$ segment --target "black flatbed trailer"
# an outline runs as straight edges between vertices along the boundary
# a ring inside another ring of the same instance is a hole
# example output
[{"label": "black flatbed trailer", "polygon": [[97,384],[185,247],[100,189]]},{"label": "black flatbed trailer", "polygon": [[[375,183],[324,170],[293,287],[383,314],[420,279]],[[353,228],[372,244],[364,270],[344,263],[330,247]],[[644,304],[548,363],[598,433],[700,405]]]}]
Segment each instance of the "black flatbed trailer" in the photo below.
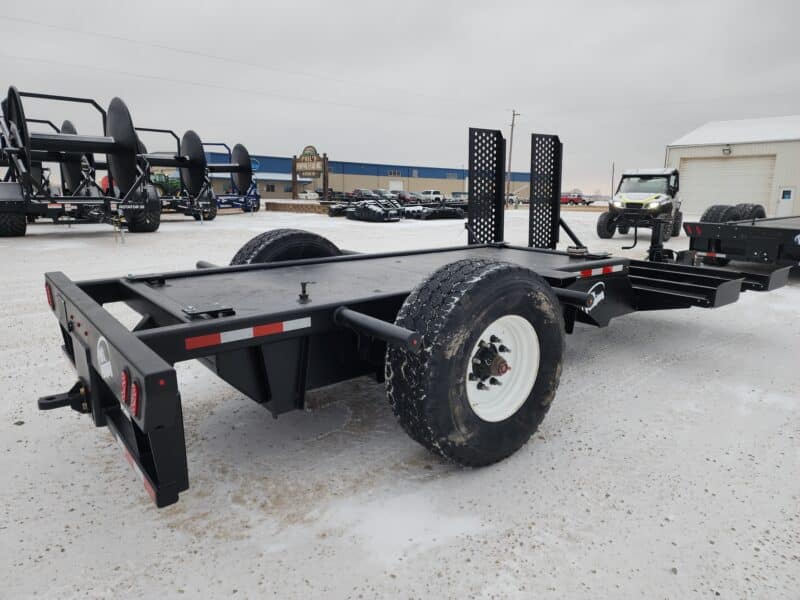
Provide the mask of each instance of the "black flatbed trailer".
[{"label": "black flatbed trailer", "polygon": [[708,258],[725,261],[731,260],[764,264],[791,265],[797,266],[800,262],[800,216],[756,219],[723,223],[691,222],[683,226],[690,239],[690,252],[700,258]]},{"label": "black flatbed trailer", "polygon": [[[529,247],[503,243],[503,171],[505,144],[500,131],[470,129],[469,244],[465,246],[373,254],[344,254],[322,237],[294,230],[277,230],[255,237],[236,254],[232,266],[218,267],[200,262],[196,270],[74,282],[61,272],[46,274],[46,294],[60,326],[65,352],[77,371],[79,381],[66,393],[39,398],[42,410],[66,406],[91,415],[96,426],[108,426],[158,507],[174,503],[189,484],[180,394],[173,364],[194,358],[275,415],[304,408],[306,391],[367,374],[386,381],[388,399],[403,428],[420,444],[462,465],[481,466],[501,460],[524,444],[545,416],[557,388],[565,337],[577,322],[600,326],[634,311],[697,307],[714,308],[735,302],[743,290],[767,291],[786,283],[788,268],[758,274],[591,254],[559,219],[561,143],[556,136],[533,136],[533,159],[550,161],[532,169]],[[122,301],[142,316],[140,322],[129,331],[102,306]],[[578,245],[565,251],[555,250],[561,225]]]}]

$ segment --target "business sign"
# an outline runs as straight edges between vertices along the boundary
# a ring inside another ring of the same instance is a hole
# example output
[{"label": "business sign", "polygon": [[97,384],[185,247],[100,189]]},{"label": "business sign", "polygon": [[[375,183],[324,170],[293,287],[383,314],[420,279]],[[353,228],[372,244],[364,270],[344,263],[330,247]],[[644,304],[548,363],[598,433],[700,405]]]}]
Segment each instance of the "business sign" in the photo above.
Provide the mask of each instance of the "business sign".
[{"label": "business sign", "polygon": [[297,158],[296,163],[297,172],[302,177],[315,178],[320,176],[323,171],[323,159],[317,151],[315,147],[310,145],[305,147],[301,153]]}]

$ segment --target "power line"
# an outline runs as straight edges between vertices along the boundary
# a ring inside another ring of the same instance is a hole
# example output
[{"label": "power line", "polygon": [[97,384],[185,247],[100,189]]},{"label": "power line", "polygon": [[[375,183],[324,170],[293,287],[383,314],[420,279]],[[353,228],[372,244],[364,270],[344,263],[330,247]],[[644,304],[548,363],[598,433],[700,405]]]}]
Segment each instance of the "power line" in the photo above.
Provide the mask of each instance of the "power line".
[{"label": "power line", "polygon": [[317,73],[268,67],[255,62],[217,55],[205,52],[187,49],[155,42],[148,42],[133,38],[96,31],[62,26],[18,17],[0,16],[0,20],[26,24],[67,32],[133,44],[139,47],[146,46],[210,60],[214,60],[257,69],[283,75],[304,77],[313,80],[317,83],[321,79],[348,85],[353,85],[370,88],[380,91],[405,94],[459,105],[470,104],[476,107],[487,108],[494,110],[501,110],[498,106],[466,100],[461,97],[455,98],[439,96],[391,86],[384,86],[367,82],[336,77],[325,73]]},{"label": "power line", "polygon": [[238,92],[254,96],[314,104],[320,104],[358,110],[401,115],[412,117],[419,117],[438,120],[446,120],[463,123],[463,119],[457,119],[441,113],[431,113],[415,112],[342,102],[282,94],[249,88],[238,87],[191,80],[173,78],[149,74],[144,74],[116,69],[103,68],[98,66],[64,62],[51,59],[43,59],[7,54],[0,54],[0,60],[4,59],[53,65],[87,71],[87,70],[142,79],[192,86],[217,90]]}]

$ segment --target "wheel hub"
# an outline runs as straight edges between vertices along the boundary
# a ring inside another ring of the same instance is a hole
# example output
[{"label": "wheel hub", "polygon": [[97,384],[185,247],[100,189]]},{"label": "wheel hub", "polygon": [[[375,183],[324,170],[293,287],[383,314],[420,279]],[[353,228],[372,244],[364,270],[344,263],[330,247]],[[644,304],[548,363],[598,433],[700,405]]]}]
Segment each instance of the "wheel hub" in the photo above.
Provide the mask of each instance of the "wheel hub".
[{"label": "wheel hub", "polygon": [[533,387],[538,372],[539,356],[539,346],[537,333],[529,321],[518,315],[504,315],[489,325],[479,338],[474,347],[467,370],[467,397],[471,407],[479,418],[492,422],[501,421],[511,416],[525,402]]}]

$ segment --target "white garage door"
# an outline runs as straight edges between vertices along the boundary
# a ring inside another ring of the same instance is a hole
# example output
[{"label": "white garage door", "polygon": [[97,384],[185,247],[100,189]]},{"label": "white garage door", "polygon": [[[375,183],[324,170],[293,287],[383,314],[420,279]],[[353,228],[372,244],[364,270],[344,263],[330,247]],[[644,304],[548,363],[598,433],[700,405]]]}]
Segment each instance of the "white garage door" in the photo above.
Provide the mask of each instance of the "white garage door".
[{"label": "white garage door", "polygon": [[775,159],[775,155],[756,157],[704,158],[680,158],[680,195],[682,202],[682,213],[690,215],[699,215],[710,205],[719,204],[758,203],[764,205],[769,213]]}]

